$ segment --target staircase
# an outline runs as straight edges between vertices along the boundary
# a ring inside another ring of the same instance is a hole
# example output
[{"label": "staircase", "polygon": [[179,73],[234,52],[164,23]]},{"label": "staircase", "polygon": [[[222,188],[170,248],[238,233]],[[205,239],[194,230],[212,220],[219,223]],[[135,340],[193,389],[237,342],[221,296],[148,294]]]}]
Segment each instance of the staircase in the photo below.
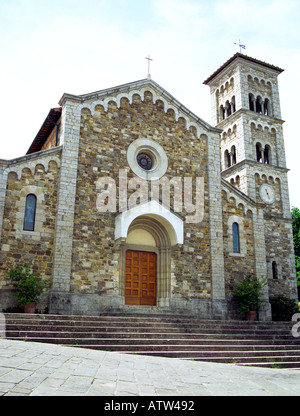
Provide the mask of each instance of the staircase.
[{"label": "staircase", "polygon": [[293,338],[291,331],[293,322],[262,322],[202,320],[197,318],[179,315],[128,314],[105,314],[98,317],[47,315],[5,314],[6,320],[6,339],[60,344],[76,347],[80,347],[131,354],[149,355],[163,357],[174,357],[189,360],[215,362],[268,367],[300,369],[300,338]]}]

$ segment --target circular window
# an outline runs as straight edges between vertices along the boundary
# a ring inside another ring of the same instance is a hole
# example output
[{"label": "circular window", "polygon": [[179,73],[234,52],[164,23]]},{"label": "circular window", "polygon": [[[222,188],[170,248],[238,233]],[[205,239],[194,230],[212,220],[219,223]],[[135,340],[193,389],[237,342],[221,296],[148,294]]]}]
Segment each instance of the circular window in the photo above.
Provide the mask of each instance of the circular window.
[{"label": "circular window", "polygon": [[137,157],[137,161],[139,166],[143,169],[148,171],[152,169],[153,165],[153,161],[151,156],[149,154],[143,153],[139,153]]},{"label": "circular window", "polygon": [[161,146],[153,140],[145,139],[141,138],[134,141],[129,147],[127,151],[127,159],[130,167],[134,173],[142,179],[151,180],[160,178],[165,174],[168,167],[168,160],[165,152]]}]

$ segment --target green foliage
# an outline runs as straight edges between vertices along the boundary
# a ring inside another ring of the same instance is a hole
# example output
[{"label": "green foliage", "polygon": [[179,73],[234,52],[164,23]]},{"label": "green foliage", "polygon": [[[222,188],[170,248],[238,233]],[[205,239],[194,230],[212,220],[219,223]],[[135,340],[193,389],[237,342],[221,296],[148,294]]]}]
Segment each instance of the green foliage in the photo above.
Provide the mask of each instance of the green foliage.
[{"label": "green foliage", "polygon": [[250,311],[258,311],[263,303],[262,296],[261,298],[263,288],[267,285],[267,279],[265,278],[258,280],[256,276],[248,275],[243,278],[242,282],[235,283],[235,287],[233,292],[233,296],[237,301],[239,305],[238,313],[242,314],[246,313]]},{"label": "green foliage", "polygon": [[280,295],[278,296],[272,297],[271,296],[270,301],[272,308],[272,320],[275,321],[291,321],[292,317],[295,313],[299,313],[299,307],[297,304],[297,302],[289,298],[284,295]]},{"label": "green foliage", "polygon": [[300,256],[300,211],[298,208],[294,207],[293,207],[291,211],[291,216],[293,220],[292,229],[293,227],[294,244],[295,254],[298,256]]},{"label": "green foliage", "polygon": [[34,302],[38,303],[40,299],[40,296],[45,289],[51,286],[51,282],[48,280],[43,280],[33,275],[30,265],[26,264],[23,266],[25,267],[13,268],[8,271],[9,278],[14,281],[16,285],[17,290],[16,297],[18,301],[19,305],[23,306],[30,303]]},{"label": "green foliage", "polygon": [[300,256],[295,256],[296,273],[297,277],[297,283],[299,287],[300,285]]},{"label": "green foliage", "polygon": [[298,286],[300,286],[300,211],[297,207],[293,207],[291,211],[291,216],[293,220],[292,228],[293,228],[294,249],[295,251],[295,262],[296,266],[297,280]]}]

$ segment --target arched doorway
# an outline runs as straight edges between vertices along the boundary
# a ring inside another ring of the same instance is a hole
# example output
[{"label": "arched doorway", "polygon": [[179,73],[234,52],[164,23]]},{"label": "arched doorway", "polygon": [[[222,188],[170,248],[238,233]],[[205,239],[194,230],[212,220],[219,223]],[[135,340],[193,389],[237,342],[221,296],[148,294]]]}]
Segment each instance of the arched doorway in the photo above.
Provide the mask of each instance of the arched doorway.
[{"label": "arched doorway", "polygon": [[169,306],[171,280],[170,271],[171,245],[171,240],[167,230],[158,217],[154,217],[149,214],[135,218],[129,226],[127,238],[122,245],[121,252],[122,261],[121,280],[120,284],[121,292],[125,299],[125,305]]},{"label": "arched doorway", "polygon": [[153,252],[149,252],[137,250],[126,250],[125,267],[125,304],[130,305],[141,305],[156,306],[156,293],[157,267],[157,254]]},{"label": "arched doorway", "polygon": [[[127,298],[131,294],[126,294],[125,284],[126,268],[126,253],[131,250],[146,253],[154,253],[156,256],[156,274],[155,301],[153,305],[164,307],[168,307],[170,303],[171,285],[171,254],[172,248],[179,244],[183,244],[183,237],[184,231],[183,220],[153,200],[124,212],[116,217],[115,238],[120,248],[119,276],[120,276],[119,284],[120,294],[127,304],[131,301]],[[127,258],[129,260],[129,253]],[[149,262],[153,261],[148,259]]]}]

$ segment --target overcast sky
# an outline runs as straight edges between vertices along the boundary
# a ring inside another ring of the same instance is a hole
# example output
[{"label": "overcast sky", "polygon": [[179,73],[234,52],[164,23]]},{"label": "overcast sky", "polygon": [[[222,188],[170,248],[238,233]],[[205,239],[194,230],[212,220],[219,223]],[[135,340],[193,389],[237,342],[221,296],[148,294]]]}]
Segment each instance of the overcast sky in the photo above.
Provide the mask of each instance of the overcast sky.
[{"label": "overcast sky", "polygon": [[300,13],[300,0],[83,0],[0,0],[0,106],[1,134],[0,159],[11,159],[25,154],[51,108],[56,106],[63,93],[83,94],[146,78],[147,74],[147,62],[145,58],[149,53],[153,59],[151,74],[153,79],[198,116],[210,123],[211,119],[209,87],[202,84],[204,80],[240,49],[234,44],[240,41],[247,46],[242,53],[286,69],[279,77],[282,117],[286,121],[284,128],[287,164],[290,169],[289,178],[291,206],[300,207],[300,135],[297,126],[299,117]]}]

